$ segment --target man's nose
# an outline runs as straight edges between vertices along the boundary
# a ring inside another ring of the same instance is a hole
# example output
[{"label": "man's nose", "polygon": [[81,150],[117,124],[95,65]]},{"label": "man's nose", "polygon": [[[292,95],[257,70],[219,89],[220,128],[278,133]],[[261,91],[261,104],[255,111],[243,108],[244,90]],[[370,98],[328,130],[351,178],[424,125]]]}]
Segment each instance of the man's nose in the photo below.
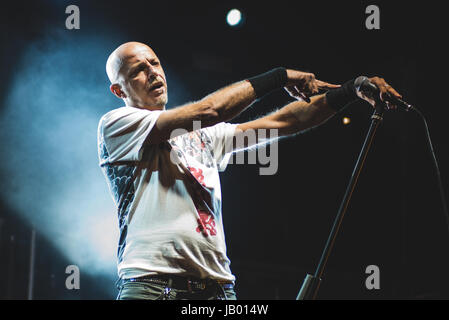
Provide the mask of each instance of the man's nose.
[{"label": "man's nose", "polygon": [[146,64],[148,65],[148,76],[151,77],[156,77],[158,75],[157,68],[150,63]]}]

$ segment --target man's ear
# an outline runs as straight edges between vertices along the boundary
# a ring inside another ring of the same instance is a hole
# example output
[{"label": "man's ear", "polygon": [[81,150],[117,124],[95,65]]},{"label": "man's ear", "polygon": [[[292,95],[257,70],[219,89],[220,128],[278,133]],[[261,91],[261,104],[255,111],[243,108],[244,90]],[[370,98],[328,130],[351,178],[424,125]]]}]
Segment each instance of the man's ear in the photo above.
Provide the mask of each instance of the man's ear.
[{"label": "man's ear", "polygon": [[126,98],[126,97],[125,93],[121,90],[121,86],[118,84],[111,84],[110,87],[111,92],[119,98]]}]

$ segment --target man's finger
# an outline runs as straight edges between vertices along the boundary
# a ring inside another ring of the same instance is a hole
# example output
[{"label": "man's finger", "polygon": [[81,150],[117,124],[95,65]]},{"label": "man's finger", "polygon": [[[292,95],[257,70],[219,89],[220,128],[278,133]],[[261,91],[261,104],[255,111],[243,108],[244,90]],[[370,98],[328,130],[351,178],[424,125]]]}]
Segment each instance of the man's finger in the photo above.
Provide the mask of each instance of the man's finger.
[{"label": "man's finger", "polygon": [[319,89],[317,82],[315,81],[313,84],[312,89],[312,93],[314,94],[318,93]]},{"label": "man's finger", "polygon": [[304,93],[300,92],[300,95],[303,100],[308,103],[312,102],[311,101],[309,97],[307,97]]},{"label": "man's finger", "polygon": [[290,96],[295,98],[299,97],[299,91],[293,86],[288,86],[283,88],[288,92]]},{"label": "man's finger", "polygon": [[389,86],[388,85],[387,91],[388,89],[388,93],[398,98],[402,98],[402,94],[401,96],[393,87]]},{"label": "man's finger", "polygon": [[290,96],[296,99],[301,99],[308,98],[303,94],[302,94],[296,86],[288,86],[283,88],[288,92]]},{"label": "man's finger", "polygon": [[300,98],[306,102],[309,103],[311,102],[310,98],[301,90],[297,87],[295,87],[298,92]]},{"label": "man's finger", "polygon": [[333,89],[341,87],[341,85],[338,85],[325,82],[320,80],[316,80],[315,82],[317,85],[319,89]]},{"label": "man's finger", "polygon": [[314,93],[314,89],[316,86],[315,81],[311,81],[313,82],[308,82],[302,91],[304,93],[308,95],[310,95]]}]

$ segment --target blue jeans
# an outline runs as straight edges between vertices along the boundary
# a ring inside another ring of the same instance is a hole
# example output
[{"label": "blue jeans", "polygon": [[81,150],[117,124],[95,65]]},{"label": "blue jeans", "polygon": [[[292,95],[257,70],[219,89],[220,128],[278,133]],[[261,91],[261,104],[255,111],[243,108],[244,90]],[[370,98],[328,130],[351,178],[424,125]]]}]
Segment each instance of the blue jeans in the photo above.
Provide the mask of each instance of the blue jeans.
[{"label": "blue jeans", "polygon": [[216,282],[211,282],[203,289],[187,290],[170,287],[145,281],[132,281],[122,280],[120,285],[118,285],[119,293],[116,300],[236,300],[236,294],[233,287],[228,288]]}]

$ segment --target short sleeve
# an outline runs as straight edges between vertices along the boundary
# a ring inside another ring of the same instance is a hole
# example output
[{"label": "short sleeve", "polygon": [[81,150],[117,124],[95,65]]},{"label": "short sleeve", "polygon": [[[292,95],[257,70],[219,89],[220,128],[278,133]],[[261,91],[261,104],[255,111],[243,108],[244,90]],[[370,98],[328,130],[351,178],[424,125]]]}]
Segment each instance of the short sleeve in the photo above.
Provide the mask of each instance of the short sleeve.
[{"label": "short sleeve", "polygon": [[158,118],[163,111],[153,111],[130,107],[122,107],[105,114],[100,120],[98,128],[98,142],[100,158],[100,162],[107,162],[111,163],[119,161],[137,161],[141,160],[142,152],[142,148],[144,143],[155,124]]},{"label": "short sleeve", "polygon": [[202,129],[205,130],[211,139],[214,159],[215,159],[219,171],[224,171],[226,168],[232,154],[233,148],[233,140],[237,124],[233,124],[222,122],[213,126]]}]

